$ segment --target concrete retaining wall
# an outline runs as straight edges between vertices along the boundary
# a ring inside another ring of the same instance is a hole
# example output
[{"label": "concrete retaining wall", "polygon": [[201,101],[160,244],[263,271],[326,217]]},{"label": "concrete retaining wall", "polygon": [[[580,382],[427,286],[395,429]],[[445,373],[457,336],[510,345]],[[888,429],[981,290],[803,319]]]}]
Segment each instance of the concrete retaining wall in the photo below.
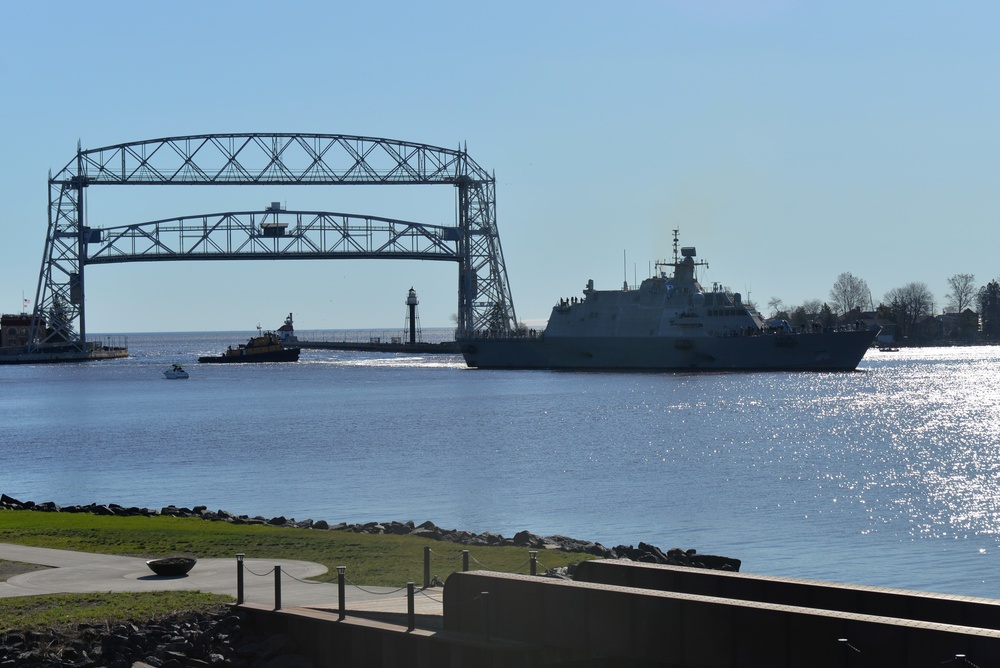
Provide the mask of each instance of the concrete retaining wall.
[{"label": "concrete retaining wall", "polygon": [[816,581],[650,564],[624,560],[594,560],[578,564],[573,580],[589,582],[797,606],[983,628],[1000,629],[1000,601],[988,599]]},{"label": "concrete retaining wall", "polygon": [[[275,611],[253,603],[239,606],[258,630],[287,633],[316,666],[449,668],[453,667],[526,668],[572,664],[575,668],[613,665],[619,668],[841,667],[884,666],[997,665],[1000,661],[1000,629],[978,627],[995,619],[996,601],[693,569],[622,562],[587,562],[577,573],[585,578],[642,584],[646,588],[479,571],[451,574],[444,588],[443,631],[407,627],[351,615],[340,621],[335,613],[298,608]],[[661,591],[668,586],[688,591]],[[891,614],[871,614],[877,609]]]},{"label": "concrete retaining wall", "polygon": [[536,645],[547,662],[602,658],[607,661],[626,659],[636,665],[643,661],[672,666],[724,667],[741,666],[812,666],[817,668],[870,665],[901,666],[935,666],[964,653],[975,665],[988,665],[1000,656],[1000,631],[760,602],[587,583],[563,581],[497,573],[473,572],[451,574],[445,585],[445,629],[452,632],[506,639]]},{"label": "concrete retaining wall", "polygon": [[519,643],[500,640],[484,643],[479,637],[416,629],[410,632],[403,626],[354,617],[338,620],[339,615],[305,608],[274,609],[254,604],[244,604],[236,607],[245,615],[252,628],[270,633],[286,633],[293,639],[296,652],[311,659],[316,667],[359,668],[497,668],[530,668],[538,665],[537,650]]}]

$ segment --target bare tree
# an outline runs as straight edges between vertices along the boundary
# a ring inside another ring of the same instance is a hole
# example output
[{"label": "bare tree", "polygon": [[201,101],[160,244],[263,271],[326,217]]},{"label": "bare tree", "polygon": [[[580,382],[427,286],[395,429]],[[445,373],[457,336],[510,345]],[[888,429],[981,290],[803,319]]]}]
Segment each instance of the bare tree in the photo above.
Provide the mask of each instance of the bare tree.
[{"label": "bare tree", "polygon": [[784,307],[783,302],[779,297],[771,297],[767,302],[772,318],[779,318],[783,317],[787,318],[787,313]]},{"label": "bare tree", "polygon": [[910,335],[916,323],[925,316],[933,314],[934,308],[934,300],[933,295],[927,285],[921,282],[911,282],[899,288],[895,288],[886,293],[885,300],[888,304],[891,311],[892,318],[896,323],[902,336]]},{"label": "bare tree", "polygon": [[818,320],[824,305],[820,300],[814,299],[807,300],[800,305],[787,311],[788,315],[788,319],[794,327],[801,327],[810,325]]},{"label": "bare tree", "polygon": [[820,313],[823,306],[823,301],[816,299],[803,301],[802,308],[809,316],[816,318]]},{"label": "bare tree", "polygon": [[963,274],[955,274],[946,280],[951,290],[946,296],[947,304],[946,308],[957,313],[961,313],[974,303],[977,291],[974,284],[975,280],[974,274]]},{"label": "bare tree", "polygon": [[839,275],[830,292],[831,305],[833,310],[839,314],[847,313],[855,309],[861,309],[870,302],[870,292],[866,281],[853,275],[849,272],[844,272]]}]

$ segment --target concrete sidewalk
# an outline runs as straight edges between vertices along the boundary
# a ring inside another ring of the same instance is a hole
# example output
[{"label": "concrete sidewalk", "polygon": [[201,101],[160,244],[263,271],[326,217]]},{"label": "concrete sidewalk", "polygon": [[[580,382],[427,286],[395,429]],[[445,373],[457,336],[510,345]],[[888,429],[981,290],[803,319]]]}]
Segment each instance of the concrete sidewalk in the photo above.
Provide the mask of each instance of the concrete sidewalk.
[{"label": "concrete sidewalk", "polygon": [[[237,597],[237,559],[200,559],[188,575],[177,577],[156,576],[142,558],[59,550],[0,543],[0,559],[51,567],[18,575],[0,583],[0,597],[97,592],[137,592],[171,590],[193,590]],[[273,606],[275,602],[275,566],[281,566],[281,607],[307,607],[336,611],[339,606],[337,583],[318,583],[307,579],[327,572],[326,566],[312,562],[277,559],[248,559],[244,560],[244,598],[246,602]],[[350,586],[345,589],[346,609],[352,611],[403,613],[407,611],[406,588]],[[427,615],[442,615],[443,588],[432,588],[424,591],[418,590],[414,599],[416,613]]]}]

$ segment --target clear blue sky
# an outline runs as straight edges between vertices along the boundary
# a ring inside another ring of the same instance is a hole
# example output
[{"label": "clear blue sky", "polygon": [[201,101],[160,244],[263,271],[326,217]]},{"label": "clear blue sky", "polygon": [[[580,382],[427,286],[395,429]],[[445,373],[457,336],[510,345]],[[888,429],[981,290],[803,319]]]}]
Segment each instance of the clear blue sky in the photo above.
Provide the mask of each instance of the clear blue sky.
[{"label": "clear blue sky", "polygon": [[[0,116],[5,133],[1,166],[0,312],[19,311],[22,295],[34,299],[47,226],[47,177],[73,159],[78,140],[87,148],[166,136],[221,132],[318,132],[386,137],[453,148],[465,142],[473,159],[496,174],[498,224],[519,319],[544,320],[557,298],[578,295],[590,278],[602,289],[644,277],[652,260],[669,256],[672,228],[711,265],[700,277],[747,294],[763,309],[773,296],[790,305],[827,297],[838,274],[847,270],[867,281],[875,299],[913,280],[927,283],[943,307],[949,275],[973,272],[978,286],[1000,275],[1000,187],[1000,4],[989,2],[660,1],[656,2],[352,3],[319,2],[5,3],[0,51]],[[422,327],[449,326],[456,310],[457,268],[450,264],[378,261],[115,264],[87,269],[89,332],[237,330],[276,326],[292,310],[299,328],[402,327],[407,289],[418,289]],[[170,188],[150,193],[106,187],[88,190],[90,224],[95,227],[205,212],[261,207],[271,201],[430,222],[453,222],[454,189]]]}]

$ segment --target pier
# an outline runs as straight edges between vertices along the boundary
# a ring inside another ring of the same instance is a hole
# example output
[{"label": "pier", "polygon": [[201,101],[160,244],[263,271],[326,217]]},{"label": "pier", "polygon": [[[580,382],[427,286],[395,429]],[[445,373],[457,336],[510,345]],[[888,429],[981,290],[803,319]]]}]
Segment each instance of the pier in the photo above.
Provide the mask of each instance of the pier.
[{"label": "pier", "polygon": [[127,338],[123,337],[114,337],[104,342],[88,341],[84,345],[50,344],[35,347],[23,346],[0,347],[0,365],[78,362],[96,361],[125,358],[129,356]]}]

